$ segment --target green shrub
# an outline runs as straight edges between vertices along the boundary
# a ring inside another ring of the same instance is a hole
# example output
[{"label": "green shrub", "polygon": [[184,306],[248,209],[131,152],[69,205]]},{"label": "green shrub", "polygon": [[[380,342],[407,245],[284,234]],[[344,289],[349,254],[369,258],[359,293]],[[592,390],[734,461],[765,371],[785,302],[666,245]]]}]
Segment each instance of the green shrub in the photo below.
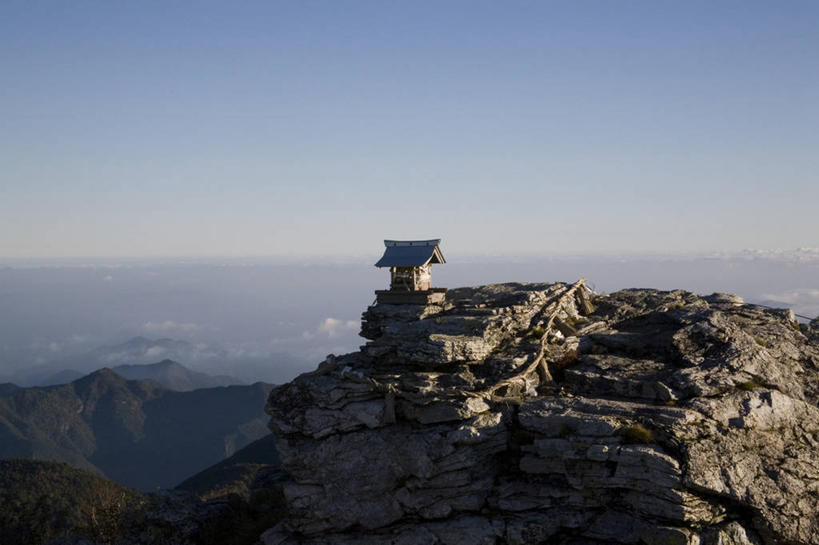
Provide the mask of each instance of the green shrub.
[{"label": "green shrub", "polygon": [[752,391],[758,389],[763,388],[763,385],[753,380],[749,380],[735,385],[739,390],[746,391]]},{"label": "green shrub", "polygon": [[563,321],[568,325],[573,328],[577,329],[583,322],[584,321],[582,318],[570,315],[566,317]]},{"label": "green shrub", "polygon": [[635,424],[623,428],[620,430],[620,434],[626,444],[652,444],[657,443],[651,430],[640,424]]}]

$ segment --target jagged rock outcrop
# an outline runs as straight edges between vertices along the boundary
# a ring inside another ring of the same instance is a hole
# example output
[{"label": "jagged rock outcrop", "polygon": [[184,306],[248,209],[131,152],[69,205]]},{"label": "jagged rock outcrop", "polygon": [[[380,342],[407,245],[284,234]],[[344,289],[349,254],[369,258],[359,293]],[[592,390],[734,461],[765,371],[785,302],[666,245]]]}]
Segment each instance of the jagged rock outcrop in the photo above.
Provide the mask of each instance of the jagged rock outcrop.
[{"label": "jagged rock outcrop", "polygon": [[505,284],[451,290],[440,306],[375,305],[363,314],[362,335],[370,341],[357,353],[327,358],[318,369],[272,391],[267,407],[286,477],[283,487],[288,509],[286,520],[261,536],[264,544],[603,544],[758,545],[819,543],[819,354],[815,329],[796,324],[791,313],[744,304],[738,297],[720,294],[703,297],[683,291],[627,290],[608,295],[593,295],[581,281],[574,284]]}]

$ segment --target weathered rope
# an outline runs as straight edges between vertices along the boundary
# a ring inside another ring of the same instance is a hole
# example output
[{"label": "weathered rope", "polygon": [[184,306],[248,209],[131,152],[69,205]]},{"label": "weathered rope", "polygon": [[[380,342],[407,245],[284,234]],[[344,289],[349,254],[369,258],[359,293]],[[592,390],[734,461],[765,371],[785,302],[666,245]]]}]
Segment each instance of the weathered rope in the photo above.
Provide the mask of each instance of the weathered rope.
[{"label": "weathered rope", "polygon": [[[548,342],[548,338],[556,319],[563,309],[569,298],[573,296],[585,283],[585,279],[581,278],[561,294],[558,299],[546,307],[543,312],[548,312],[549,316],[544,327],[544,332],[540,339],[540,348],[534,361],[522,371],[500,382],[485,390],[473,392],[464,392],[459,394],[474,398],[478,397],[498,401],[508,401],[507,398],[498,397],[494,394],[498,389],[523,379],[542,367],[540,372],[546,376],[550,375],[545,363],[546,346]],[[373,391],[384,395],[387,409],[387,420],[394,421],[395,399],[399,397],[411,401],[418,401],[426,399],[425,395],[401,390],[393,384],[384,384],[373,378],[364,376],[351,370],[347,373],[346,369],[341,371],[343,377],[354,382],[365,385]],[[323,374],[336,369],[336,363],[334,358],[312,373],[315,374]]]},{"label": "weathered rope", "polygon": [[548,342],[548,337],[555,320],[560,313],[567,299],[575,294],[578,289],[584,285],[585,280],[582,278],[576,282],[561,295],[555,303],[553,303],[554,307],[545,325],[543,334],[540,339],[540,349],[538,354],[534,361],[521,372],[494,385],[490,388],[482,392],[470,392],[469,395],[484,396],[494,396],[494,392],[503,387],[511,384],[522,379],[534,372],[543,364],[543,374],[548,376],[549,372],[545,365],[545,360],[546,346]]}]

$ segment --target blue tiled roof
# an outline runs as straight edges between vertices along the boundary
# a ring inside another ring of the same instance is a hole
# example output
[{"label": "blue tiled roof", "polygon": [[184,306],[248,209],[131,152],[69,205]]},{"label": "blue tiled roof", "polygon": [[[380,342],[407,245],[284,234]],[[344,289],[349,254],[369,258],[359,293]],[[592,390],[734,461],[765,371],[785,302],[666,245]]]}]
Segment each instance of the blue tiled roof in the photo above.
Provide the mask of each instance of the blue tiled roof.
[{"label": "blue tiled roof", "polygon": [[381,258],[374,266],[378,267],[409,266],[420,266],[429,263],[445,263],[444,259],[437,245],[438,240],[433,241],[385,241],[386,248],[384,254]]}]

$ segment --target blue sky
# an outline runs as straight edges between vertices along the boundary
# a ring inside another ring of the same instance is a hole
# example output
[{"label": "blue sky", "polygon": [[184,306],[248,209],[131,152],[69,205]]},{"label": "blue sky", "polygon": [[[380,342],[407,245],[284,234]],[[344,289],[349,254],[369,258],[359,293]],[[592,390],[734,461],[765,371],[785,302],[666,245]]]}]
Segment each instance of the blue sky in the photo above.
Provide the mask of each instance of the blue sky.
[{"label": "blue sky", "polygon": [[156,2],[5,2],[0,7],[0,257],[318,255],[376,254],[382,238],[443,237],[449,253],[684,252],[819,246],[819,2]]}]

